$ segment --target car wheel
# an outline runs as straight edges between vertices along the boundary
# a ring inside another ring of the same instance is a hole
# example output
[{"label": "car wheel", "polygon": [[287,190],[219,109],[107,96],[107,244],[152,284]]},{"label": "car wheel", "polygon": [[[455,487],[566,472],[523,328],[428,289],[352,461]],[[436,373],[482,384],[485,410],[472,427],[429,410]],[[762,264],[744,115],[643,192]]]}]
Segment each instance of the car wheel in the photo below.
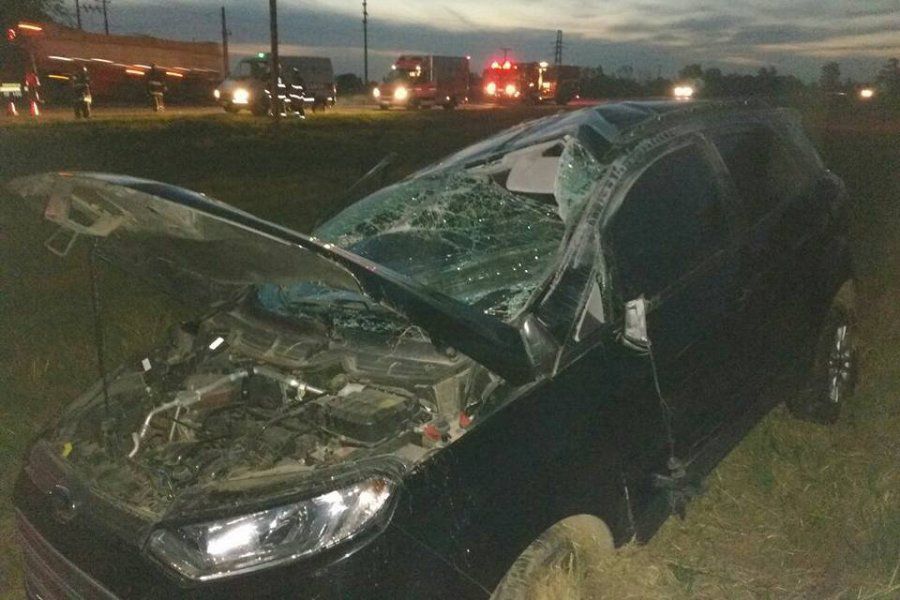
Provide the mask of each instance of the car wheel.
[{"label": "car wheel", "polygon": [[542,534],[518,557],[492,594],[491,600],[520,600],[533,597],[548,598],[583,598],[583,575],[590,564],[614,549],[612,534],[606,525],[595,517],[588,515],[577,515],[560,521]]},{"label": "car wheel", "polygon": [[852,398],[857,378],[858,359],[855,302],[855,292],[852,280],[844,283],[834,298],[817,337],[813,357],[805,378],[798,391],[787,404],[793,415],[803,419],[821,423],[834,423],[839,416],[842,408]]}]

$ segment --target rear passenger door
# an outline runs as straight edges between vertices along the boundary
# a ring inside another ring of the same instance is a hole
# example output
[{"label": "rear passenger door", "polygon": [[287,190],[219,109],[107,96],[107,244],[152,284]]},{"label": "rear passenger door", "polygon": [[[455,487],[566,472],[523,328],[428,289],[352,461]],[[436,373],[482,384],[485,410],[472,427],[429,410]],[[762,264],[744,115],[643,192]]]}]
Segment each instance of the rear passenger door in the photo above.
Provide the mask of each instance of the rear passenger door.
[{"label": "rear passenger door", "polygon": [[649,302],[647,326],[665,409],[670,414],[672,451],[682,460],[689,460],[700,445],[732,411],[731,396],[738,340],[732,335],[734,299],[738,289],[738,266],[734,253],[734,214],[720,171],[714,167],[715,151],[702,141],[691,141],[664,154],[641,173],[626,194],[605,233],[606,244],[611,246],[611,259],[623,302],[643,295]]},{"label": "rear passenger door", "polygon": [[814,170],[804,163],[800,152],[766,126],[758,125],[716,132],[710,136],[730,175],[734,190],[742,208],[740,231],[741,286],[737,308],[740,312],[739,331],[744,340],[742,346],[747,375],[757,380],[746,389],[757,390],[767,384],[802,342],[804,331],[803,323],[808,313],[806,293],[816,285],[809,279],[815,270],[813,264],[821,254],[816,233],[826,224],[827,212],[817,201]]}]

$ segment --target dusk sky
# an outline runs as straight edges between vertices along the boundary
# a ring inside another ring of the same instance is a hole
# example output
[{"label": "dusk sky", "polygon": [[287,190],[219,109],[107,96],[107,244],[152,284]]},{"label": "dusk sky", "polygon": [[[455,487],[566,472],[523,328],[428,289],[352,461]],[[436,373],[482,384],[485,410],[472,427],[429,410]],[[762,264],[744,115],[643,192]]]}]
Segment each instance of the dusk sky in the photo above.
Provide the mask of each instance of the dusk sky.
[{"label": "dusk sky", "polygon": [[[528,60],[551,59],[556,28],[564,30],[564,62],[585,66],[602,65],[607,72],[631,65],[636,76],[672,76],[684,64],[696,62],[730,71],[746,72],[770,65],[808,80],[817,78],[821,65],[832,60],[840,62],[843,73],[860,80],[869,80],[889,56],[900,56],[900,0],[466,0],[444,1],[406,0],[369,0],[370,79],[380,79],[400,53],[471,54],[475,72],[501,47],[510,47],[515,57]],[[111,28],[117,33],[143,33],[179,39],[220,40],[218,9],[224,2],[230,23],[232,58],[268,48],[268,2],[231,0],[154,3],[138,0],[117,0],[110,5]],[[331,56],[336,73],[351,72],[362,74],[361,0],[282,0],[278,3],[282,53]],[[85,21],[94,30],[101,24],[95,15]]]}]

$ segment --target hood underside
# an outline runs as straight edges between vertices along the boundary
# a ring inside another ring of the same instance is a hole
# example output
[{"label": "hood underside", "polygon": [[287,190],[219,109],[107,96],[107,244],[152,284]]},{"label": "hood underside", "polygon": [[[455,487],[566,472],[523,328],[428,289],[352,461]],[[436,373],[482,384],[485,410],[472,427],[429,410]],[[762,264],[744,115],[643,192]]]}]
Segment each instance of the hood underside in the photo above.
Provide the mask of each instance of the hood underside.
[{"label": "hood underside", "polygon": [[60,227],[46,242],[48,249],[65,256],[81,236],[92,239],[105,259],[186,299],[207,304],[227,300],[254,285],[310,283],[363,296],[398,313],[427,332],[435,342],[456,348],[515,385],[534,378],[533,367],[523,338],[518,329],[346,250],[256,217],[198,193],[154,181],[116,175],[87,173],[54,173],[21,178],[11,182],[10,187],[23,197],[35,201],[46,219]]}]

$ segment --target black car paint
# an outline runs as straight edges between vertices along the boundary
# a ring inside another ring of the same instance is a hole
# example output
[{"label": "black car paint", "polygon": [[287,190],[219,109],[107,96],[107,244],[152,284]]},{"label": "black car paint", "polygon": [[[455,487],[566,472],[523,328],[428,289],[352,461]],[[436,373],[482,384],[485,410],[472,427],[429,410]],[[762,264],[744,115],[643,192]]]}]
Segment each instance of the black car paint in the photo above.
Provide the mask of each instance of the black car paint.
[{"label": "black car paint", "polygon": [[[666,309],[686,310],[704,299],[704,275],[726,267],[735,283],[732,308],[716,331],[735,336],[724,357],[718,344],[700,344],[689,365],[673,360],[659,361],[660,376],[686,384],[658,395],[650,357],[634,352],[617,342],[618,323],[606,323],[580,344],[576,359],[552,378],[531,384],[448,448],[431,456],[400,482],[391,520],[383,531],[376,531],[310,559],[206,584],[182,582],[134,546],[127,544],[93,513],[81,514],[64,524],[52,517],[52,501],[23,473],[16,485],[15,506],[59,551],[120,596],[132,598],[193,597],[338,597],[343,598],[486,597],[521,551],[543,531],[566,516],[592,513],[608,524],[618,545],[632,538],[647,539],[667,515],[679,476],[671,458],[682,459],[690,476],[701,477],[768,408],[758,400],[764,383],[786,358],[801,352],[813,325],[833,292],[851,274],[844,225],[835,213],[843,192],[838,180],[809,160],[805,164],[816,177],[812,194],[779,208],[770,225],[747,226],[739,201],[724,181],[732,221],[731,243],[673,291],[652,299],[649,321],[652,333],[660,326],[676,327]],[[697,430],[673,427],[680,416],[699,409],[716,413],[708,425]],[[723,363],[745,367],[731,382],[716,376]],[[507,352],[508,346],[498,339],[496,347],[485,341],[482,352]],[[450,315],[438,328],[450,340],[455,322]],[[778,226],[808,231],[808,236],[785,236]],[[793,247],[773,249],[776,240],[796,240]],[[795,309],[794,313],[766,310],[777,303]]]}]

